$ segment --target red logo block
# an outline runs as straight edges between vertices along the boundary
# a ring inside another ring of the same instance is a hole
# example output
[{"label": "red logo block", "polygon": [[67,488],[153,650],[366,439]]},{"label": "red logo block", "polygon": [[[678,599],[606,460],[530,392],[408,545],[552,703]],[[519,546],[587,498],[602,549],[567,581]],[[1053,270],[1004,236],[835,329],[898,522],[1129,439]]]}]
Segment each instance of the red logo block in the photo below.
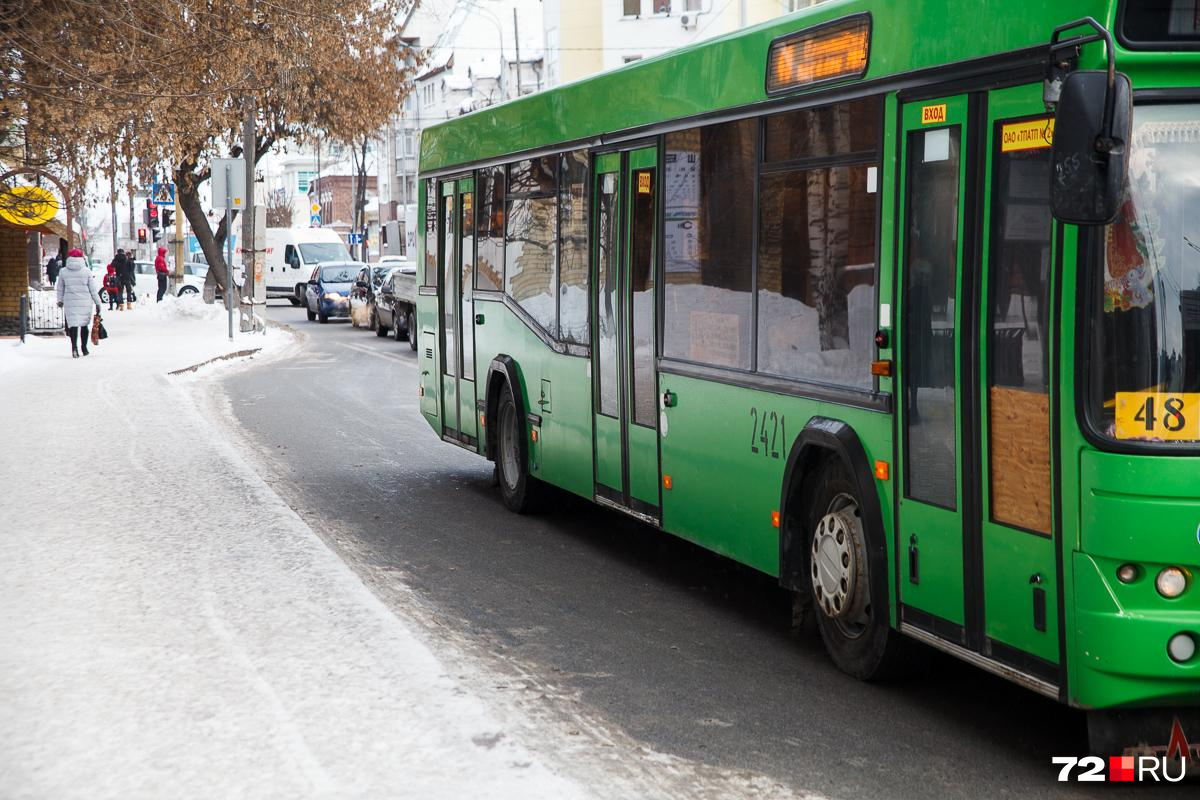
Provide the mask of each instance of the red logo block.
[{"label": "red logo block", "polygon": [[1111,756],[1109,759],[1109,781],[1135,781],[1135,758],[1131,756]]}]

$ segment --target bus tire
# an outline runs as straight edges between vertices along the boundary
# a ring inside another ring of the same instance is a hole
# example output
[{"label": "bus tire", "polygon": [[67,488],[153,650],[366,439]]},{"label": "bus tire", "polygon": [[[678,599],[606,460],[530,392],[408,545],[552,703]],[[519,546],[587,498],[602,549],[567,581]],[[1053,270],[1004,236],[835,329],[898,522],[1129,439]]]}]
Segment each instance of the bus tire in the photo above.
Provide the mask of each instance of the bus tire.
[{"label": "bus tire", "polygon": [[497,403],[496,421],[497,425],[497,443],[496,462],[502,499],[508,509],[519,514],[531,513],[536,505],[537,479],[528,474],[526,451],[524,445],[524,426],[521,421],[510,387],[506,384],[501,387]]},{"label": "bus tire", "polygon": [[804,564],[813,613],[826,650],[838,668],[861,681],[884,680],[900,672],[903,660],[901,635],[890,626],[887,597],[872,604],[868,537],[879,536],[882,532],[870,530],[857,497],[858,488],[839,460],[829,459],[818,478],[809,509]]}]

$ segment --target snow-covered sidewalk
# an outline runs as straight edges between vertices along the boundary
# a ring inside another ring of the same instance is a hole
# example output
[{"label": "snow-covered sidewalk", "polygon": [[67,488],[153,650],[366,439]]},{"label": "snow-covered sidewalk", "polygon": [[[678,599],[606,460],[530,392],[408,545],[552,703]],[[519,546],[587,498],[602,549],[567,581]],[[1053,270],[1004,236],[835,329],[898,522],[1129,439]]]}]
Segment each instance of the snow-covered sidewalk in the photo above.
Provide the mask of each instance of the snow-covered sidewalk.
[{"label": "snow-covered sidewalk", "polygon": [[589,793],[557,774],[515,737],[461,677],[466,667],[441,663],[410,626],[388,611],[257,474],[195,407],[187,381],[204,380],[209,366],[193,376],[169,377],[168,373],[230,352],[261,347],[256,359],[287,351],[291,336],[281,329],[228,342],[221,309],[186,300],[104,315],[111,336],[85,358],[72,360],[65,339],[0,340],[0,684],[0,797],[571,797]]}]

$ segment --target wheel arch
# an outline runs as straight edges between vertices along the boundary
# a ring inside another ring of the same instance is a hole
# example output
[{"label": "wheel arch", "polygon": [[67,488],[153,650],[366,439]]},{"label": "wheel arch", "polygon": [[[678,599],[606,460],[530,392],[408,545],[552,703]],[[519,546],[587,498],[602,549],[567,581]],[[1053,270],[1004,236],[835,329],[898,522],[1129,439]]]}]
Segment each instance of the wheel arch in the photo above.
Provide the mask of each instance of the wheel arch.
[{"label": "wheel arch", "polygon": [[781,489],[780,510],[779,581],[784,588],[798,592],[807,587],[804,514],[822,471],[831,460],[843,466],[857,489],[862,517],[866,527],[872,598],[889,598],[886,535],[883,525],[882,509],[874,481],[874,475],[859,437],[853,427],[843,421],[814,416],[800,433],[793,444],[787,460]]},{"label": "wheel arch", "polygon": [[522,460],[528,461],[528,444],[526,438],[525,421],[526,407],[519,368],[515,360],[507,354],[501,354],[494,357],[489,366],[486,382],[485,407],[485,429],[486,457],[493,462],[496,458],[496,429],[494,424],[500,395],[505,385],[509,386],[517,412],[516,416]]}]

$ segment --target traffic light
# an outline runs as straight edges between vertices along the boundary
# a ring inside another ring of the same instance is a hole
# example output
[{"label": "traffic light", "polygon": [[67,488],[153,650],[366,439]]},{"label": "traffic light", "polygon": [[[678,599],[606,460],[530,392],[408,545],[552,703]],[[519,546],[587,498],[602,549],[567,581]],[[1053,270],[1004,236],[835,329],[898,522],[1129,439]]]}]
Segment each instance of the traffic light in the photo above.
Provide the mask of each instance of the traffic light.
[{"label": "traffic light", "polygon": [[163,228],[169,228],[172,223],[172,211],[168,209],[162,209],[161,214],[161,222]]},{"label": "traffic light", "polygon": [[138,228],[137,233],[137,239],[139,244],[145,244],[147,241],[147,232],[145,228]]},{"label": "traffic light", "polygon": [[158,226],[158,209],[152,200],[148,199],[147,198],[146,203],[148,224],[152,227]]},{"label": "traffic light", "polygon": [[151,229],[152,239],[153,243],[157,243],[160,241],[162,234],[161,228],[156,227]]}]

